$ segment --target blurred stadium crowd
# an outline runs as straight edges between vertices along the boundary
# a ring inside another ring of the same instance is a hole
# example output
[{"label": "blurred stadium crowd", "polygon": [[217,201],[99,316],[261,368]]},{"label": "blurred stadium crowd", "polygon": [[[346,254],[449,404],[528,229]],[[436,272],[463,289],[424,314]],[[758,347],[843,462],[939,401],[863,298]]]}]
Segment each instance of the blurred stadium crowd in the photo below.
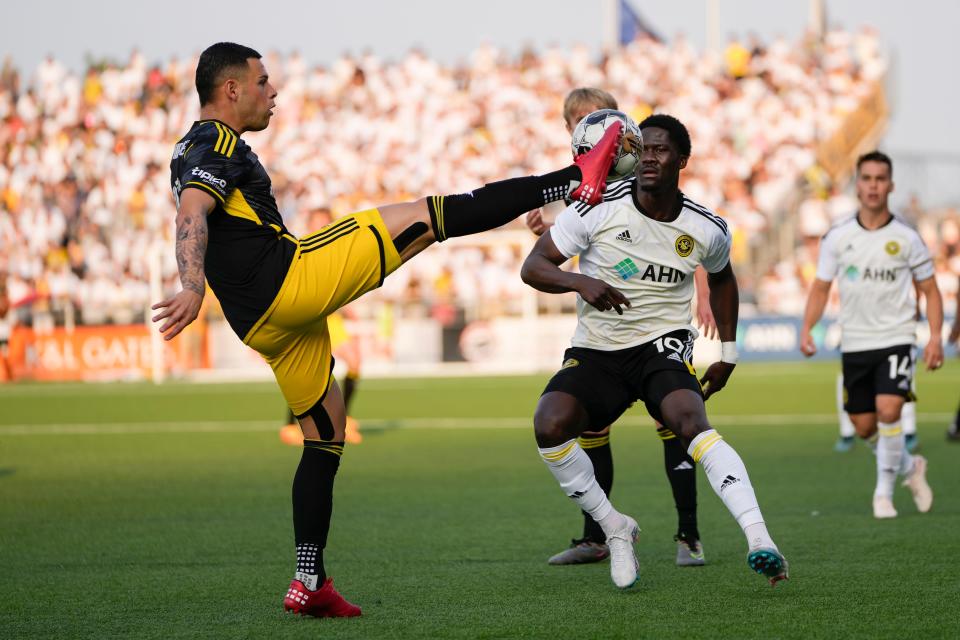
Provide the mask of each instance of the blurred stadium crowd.
[{"label": "blurred stadium crowd", "polygon": [[[887,68],[874,31],[835,31],[818,40],[731,41],[722,55],[700,54],[680,36],[668,44],[642,38],[597,60],[585,47],[557,48],[510,57],[491,47],[479,48],[464,63],[448,67],[415,50],[393,64],[371,54],[341,58],[328,67],[311,66],[299,55],[268,54],[264,61],[279,92],[277,114],[267,131],[245,136],[270,172],[280,209],[294,233],[309,233],[313,213],[327,208],[335,216],[374,205],[435,193],[461,192],[493,180],[551,170],[569,162],[570,151],[561,116],[562,96],[574,86],[607,88],[637,121],[653,111],[673,113],[686,123],[693,138],[693,157],[683,176],[683,191],[727,218],[735,231],[734,253],[746,306],[762,313],[800,313],[815,262],[816,240],[836,217],[853,213],[857,202],[837,184],[810,188],[818,143],[843,125],[845,117],[881,83]],[[0,274],[5,280],[18,323],[126,323],[142,320],[149,301],[149,256],[157,253],[165,289],[179,287],[173,249],[174,209],[167,170],[173,143],[199,114],[193,83],[195,57],[153,65],[135,52],[126,64],[95,64],[78,76],[51,58],[27,74],[5,62],[0,73]],[[532,238],[519,220],[513,233],[491,233],[473,243],[452,243],[427,254],[393,276],[367,305],[390,304],[401,314],[417,314],[438,307],[468,309],[470,313],[522,313],[537,296],[519,282],[519,265]],[[960,229],[956,213],[927,220],[918,204],[907,211],[934,250],[950,312],[956,305],[956,273],[960,272]],[[790,245],[773,259],[759,263],[757,248],[773,243],[784,220],[795,228]]]}]

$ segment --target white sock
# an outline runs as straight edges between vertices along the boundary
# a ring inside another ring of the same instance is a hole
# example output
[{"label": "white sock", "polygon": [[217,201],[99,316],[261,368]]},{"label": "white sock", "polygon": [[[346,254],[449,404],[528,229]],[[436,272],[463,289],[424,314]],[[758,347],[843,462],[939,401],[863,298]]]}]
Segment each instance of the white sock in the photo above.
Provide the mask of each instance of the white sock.
[{"label": "white sock", "polygon": [[901,412],[901,424],[905,435],[915,435],[917,431],[916,408],[916,402],[908,402],[903,405]]},{"label": "white sock", "polygon": [[593,464],[576,440],[574,439],[555,447],[539,448],[540,455],[560,485],[566,495],[574,500],[582,510],[588,513],[601,527],[607,536],[625,526],[625,517],[615,509],[604,492],[596,481]]},{"label": "white sock", "polygon": [[[903,467],[905,457],[909,456],[905,449],[905,437],[900,422],[888,423],[878,422],[878,437],[876,450],[877,464],[877,482],[874,495],[893,499],[894,485],[897,477]],[[909,463],[912,469],[912,456]]]},{"label": "white sock", "polygon": [[836,397],[837,411],[839,419],[839,428],[840,436],[846,438],[855,436],[855,428],[844,408],[844,397],[845,393],[843,383],[843,375],[838,374],[836,384]]},{"label": "white sock", "polygon": [[748,542],[749,548],[766,547],[777,549],[767,530],[745,467],[740,457],[732,447],[728,445],[713,428],[701,433],[692,440],[687,453],[697,462],[701,464],[711,485],[743,530]]}]

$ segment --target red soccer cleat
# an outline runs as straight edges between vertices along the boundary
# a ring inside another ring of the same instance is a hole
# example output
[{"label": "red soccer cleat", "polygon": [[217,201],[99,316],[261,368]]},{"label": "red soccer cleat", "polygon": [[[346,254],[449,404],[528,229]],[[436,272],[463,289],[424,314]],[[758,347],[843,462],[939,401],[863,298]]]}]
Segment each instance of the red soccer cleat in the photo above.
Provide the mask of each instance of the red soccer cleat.
[{"label": "red soccer cleat", "polygon": [[298,580],[292,580],[284,599],[284,610],[301,615],[307,615],[315,617],[353,617],[361,615],[361,608],[345,600],[334,588],[332,578],[327,578],[321,588],[315,591],[308,590],[303,583]]},{"label": "red soccer cleat", "polygon": [[573,163],[580,168],[582,175],[581,184],[570,193],[570,199],[580,201],[592,205],[600,203],[602,199],[607,177],[617,153],[623,128],[623,122],[615,121],[608,128],[597,144],[589,151],[576,157]]}]

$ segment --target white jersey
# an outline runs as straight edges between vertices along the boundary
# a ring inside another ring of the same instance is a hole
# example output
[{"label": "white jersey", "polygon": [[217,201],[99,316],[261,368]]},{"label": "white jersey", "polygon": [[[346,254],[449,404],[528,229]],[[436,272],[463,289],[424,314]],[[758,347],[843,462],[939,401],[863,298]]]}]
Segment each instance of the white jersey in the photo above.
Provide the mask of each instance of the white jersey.
[{"label": "white jersey", "polygon": [[934,266],[929,252],[918,232],[897,217],[892,217],[889,223],[875,230],[868,230],[861,225],[856,215],[833,226],[821,240],[816,278],[828,282],[838,278],[840,299],[841,351],[852,352],[873,350],[914,343],[916,339],[916,302],[912,280],[922,281],[934,276]]},{"label": "white jersey", "polygon": [[642,213],[635,199],[636,179],[631,179],[609,184],[603,202],[593,207],[580,203],[573,204],[560,213],[550,231],[552,240],[560,252],[567,257],[579,255],[581,273],[603,281],[623,292],[632,305],[620,316],[614,310],[599,311],[577,296],[578,325],[572,341],[573,346],[604,350],[618,350],[646,343],[674,330],[687,329],[697,334],[691,322],[691,303],[694,292],[694,270],[701,263],[711,274],[720,271],[729,263],[730,234],[724,220],[683,196],[676,218],[668,222],[656,221]]}]

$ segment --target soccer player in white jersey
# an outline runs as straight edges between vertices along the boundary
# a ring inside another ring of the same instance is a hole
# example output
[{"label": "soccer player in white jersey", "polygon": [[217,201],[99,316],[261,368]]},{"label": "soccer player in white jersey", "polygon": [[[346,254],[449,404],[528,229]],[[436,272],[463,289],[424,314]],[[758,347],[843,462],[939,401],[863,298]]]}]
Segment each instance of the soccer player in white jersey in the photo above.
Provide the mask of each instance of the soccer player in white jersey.
[{"label": "soccer player in white jersey", "polygon": [[[688,454],[686,448],[669,429],[657,424],[657,434],[663,445],[665,471],[671,487],[678,518],[678,525],[674,539],[677,544],[675,565],[682,567],[701,566],[705,564],[705,556],[698,527],[696,475],[695,464]],[[552,565],[574,565],[595,563],[606,559],[609,555],[604,532],[590,515],[583,511],[583,537],[572,539],[569,547],[551,556],[547,562]],[[596,479],[602,490],[609,496],[613,488],[614,470],[609,424],[602,429],[586,431],[578,437],[580,445],[592,462]],[[584,117],[597,110],[619,108],[615,98],[608,92],[598,88],[580,87],[569,92],[564,101],[563,115],[567,133],[572,134],[576,126]],[[715,321],[709,308],[707,278],[702,268],[698,268],[694,274],[697,303],[698,324],[703,328],[708,338],[715,337],[716,329]],[[553,224],[543,219],[543,208],[529,212],[526,218],[527,226],[539,237]]]},{"label": "soccer player in white jersey", "polygon": [[877,447],[877,479],[872,508],[876,518],[892,518],[898,516],[892,501],[896,476],[903,475],[919,512],[929,512],[934,496],[926,480],[927,459],[906,451],[900,416],[905,401],[910,395],[914,368],[913,349],[916,333],[916,307],[913,282],[926,300],[926,311],[931,334],[922,356],[929,371],[943,366],[942,328],[943,308],[930,253],[917,231],[890,213],[888,200],[893,188],[891,159],[877,150],[858,158],[856,186],[860,207],[856,215],[832,227],[821,241],[816,277],[807,300],[801,333],[801,349],[808,358],[818,350],[810,332],[822,316],[833,279],[839,280],[842,366],[847,410],[859,436],[866,439],[879,432]]},{"label": "soccer player in white jersey", "polygon": [[[609,185],[602,203],[589,207],[571,205],[560,214],[549,232],[542,235],[524,262],[520,277],[534,288],[549,293],[577,292],[578,325],[562,366],[546,386],[533,418],[540,455],[567,495],[599,523],[607,537],[614,585],[625,589],[636,582],[638,566],[633,546],[639,531],[636,520],[616,510],[595,480],[592,464],[576,438],[584,432],[612,424],[635,400],[642,400],[651,416],[669,429],[686,444],[692,459],[702,465],[710,484],[743,529],[748,542],[748,564],[773,584],[787,577],[787,563],[769,535],[744,464],[732,447],[709,425],[703,400],[724,388],[737,362],[735,339],[738,310],[738,286],[729,261],[730,235],[725,221],[685,197],[679,189],[679,171],[685,167],[691,151],[689,132],[676,118],[662,114],[648,117],[640,125],[645,140],[635,177]],[[701,264],[709,274],[710,300],[723,346],[721,361],[711,365],[699,383],[690,359],[696,332],[690,321],[694,269]],[[563,271],[559,265],[579,254],[581,274]]]}]

